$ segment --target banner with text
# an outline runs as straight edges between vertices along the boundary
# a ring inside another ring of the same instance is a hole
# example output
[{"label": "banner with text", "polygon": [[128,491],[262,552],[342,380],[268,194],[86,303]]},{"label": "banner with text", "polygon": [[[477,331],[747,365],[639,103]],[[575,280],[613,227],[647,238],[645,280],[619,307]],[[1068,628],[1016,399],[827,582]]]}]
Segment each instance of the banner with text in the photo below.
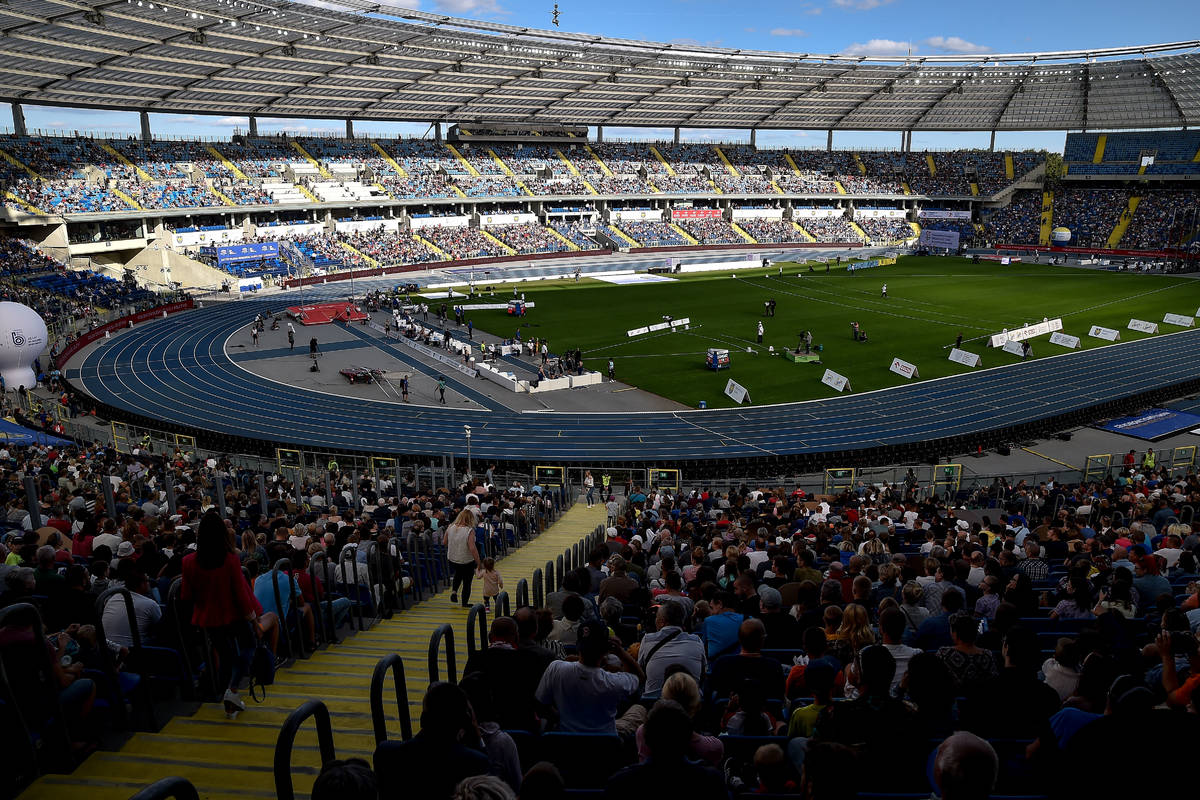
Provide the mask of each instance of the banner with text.
[{"label": "banner with text", "polygon": [[906,378],[911,379],[915,377],[919,377],[918,368],[914,365],[897,357],[892,360],[889,370]]},{"label": "banner with text", "polygon": [[971,211],[936,209],[923,209],[918,212],[918,218],[922,219],[943,220],[971,220]]},{"label": "banner with text", "polygon": [[1158,324],[1142,320],[1134,319],[1130,319],[1127,329],[1150,334],[1154,334],[1158,333]]},{"label": "banner with text", "polygon": [[694,219],[717,218],[721,217],[724,212],[720,209],[690,208],[676,208],[671,211],[671,215],[673,219]]},{"label": "banner with text", "polygon": [[1193,428],[1200,422],[1200,416],[1180,411],[1158,408],[1154,408],[1138,415],[1117,418],[1104,421],[1093,427],[1146,440],[1155,440]]},{"label": "banner with text", "polygon": [[727,383],[724,393],[738,404],[746,402],[749,398],[747,390],[731,378]]},{"label": "banner with text", "polygon": [[1163,322],[1167,324],[1183,327],[1193,327],[1196,320],[1192,317],[1171,313],[1164,314]]},{"label": "banner with text", "polygon": [[219,266],[246,261],[253,261],[271,258],[277,258],[279,254],[279,244],[275,242],[264,242],[260,243],[246,243],[223,246],[217,246],[216,251]]},{"label": "banner with text", "polygon": [[1082,345],[1079,337],[1069,335],[1059,332],[1055,332],[1049,338],[1050,343],[1072,349],[1078,348]]},{"label": "banner with text", "polygon": [[949,250],[957,250],[959,246],[960,235],[959,231],[935,230],[926,228],[921,231],[918,244],[928,247],[941,248]]},{"label": "banner with text", "polygon": [[1117,330],[1100,326],[1092,326],[1089,331],[1088,336],[1093,338],[1097,338],[1109,341],[1118,341],[1120,338],[1120,334]]},{"label": "banner with text", "polygon": [[1003,331],[990,337],[989,342],[989,347],[1002,347],[1009,341],[1021,341],[1061,330],[1063,326],[1061,318],[1045,319],[1041,322],[1028,325],[1008,331]]},{"label": "banner with text", "polygon": [[981,366],[981,357],[977,354],[966,351],[956,348],[952,348],[949,358],[950,361],[972,367],[976,367]]},{"label": "banner with text", "polygon": [[848,378],[827,368],[821,380],[822,383],[840,392],[850,388],[850,384]]}]

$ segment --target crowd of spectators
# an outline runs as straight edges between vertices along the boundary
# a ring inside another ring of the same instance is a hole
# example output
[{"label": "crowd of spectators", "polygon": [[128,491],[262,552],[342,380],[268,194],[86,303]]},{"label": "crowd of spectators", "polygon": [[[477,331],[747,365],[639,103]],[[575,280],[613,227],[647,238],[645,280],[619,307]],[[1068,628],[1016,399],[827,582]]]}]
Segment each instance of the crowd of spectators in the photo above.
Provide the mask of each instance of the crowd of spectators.
[{"label": "crowd of spectators", "polygon": [[685,246],[689,243],[668,223],[664,222],[614,220],[612,226],[618,229],[644,247],[675,246]]},{"label": "crowd of spectators", "polygon": [[1114,228],[1127,210],[1130,193],[1124,190],[1106,190],[1068,188],[1054,193],[1053,226],[1067,228],[1072,232],[1071,246],[1105,247]]},{"label": "crowd of spectators", "polygon": [[809,241],[803,234],[792,222],[781,219],[776,220],[757,218],[737,220],[740,227],[759,243],[786,243],[805,242]]},{"label": "crowd of spectators", "polygon": [[650,176],[650,181],[660,193],[669,194],[696,193],[713,193],[713,183],[706,176],[699,174],[682,174],[670,175],[662,173]]},{"label": "crowd of spectators", "polygon": [[873,244],[891,244],[913,238],[914,234],[912,228],[904,218],[888,217],[876,217],[858,216],[855,221],[866,234]]},{"label": "crowd of spectators", "polygon": [[589,230],[594,230],[595,224],[576,221],[571,222],[551,222],[552,227],[582,250],[590,250],[599,249],[600,245],[587,234],[582,231],[585,227]]},{"label": "crowd of spectators", "polygon": [[571,195],[582,196],[591,195],[582,178],[568,175],[556,175],[550,179],[538,178],[531,178],[524,181],[525,186],[536,196],[567,196]]},{"label": "crowd of spectators", "polygon": [[722,172],[713,172],[713,181],[722,192],[726,194],[778,194],[768,179],[762,175],[750,173],[742,173],[737,176]]},{"label": "crowd of spectators", "polygon": [[506,175],[501,174],[497,175],[482,175],[478,177],[472,177],[456,176],[453,183],[468,197],[483,197],[520,196],[524,194],[517,185],[515,179]]},{"label": "crowd of spectators", "polygon": [[358,251],[384,266],[399,264],[415,264],[441,260],[440,256],[416,239],[408,232],[388,229],[381,226],[375,230],[336,234],[337,240],[348,244]]},{"label": "crowd of spectators", "polygon": [[817,242],[828,243],[857,243],[863,240],[845,218],[840,216],[833,217],[810,217],[800,218],[796,220]]},{"label": "crowd of spectators", "polygon": [[388,175],[383,176],[380,182],[389,195],[398,199],[414,199],[418,198],[441,199],[460,196],[455,192],[450,179],[443,173],[427,173],[425,174],[411,174],[407,177]]},{"label": "crowd of spectators", "polygon": [[[604,760],[562,751],[552,766],[570,789],[605,786],[607,797],[659,795],[663,786],[699,797],[853,798],[858,792],[981,800],[991,795],[1125,797],[1143,780],[1123,769],[1094,770],[1097,748],[1132,730],[1151,730],[1178,743],[1200,736],[1197,629],[1200,625],[1200,536],[1176,516],[1200,501],[1197,477],[1136,466],[1102,482],[1077,486],[1002,482],[954,503],[929,498],[912,482],[857,486],[835,497],[808,498],[800,490],[630,491],[628,508],[612,500],[606,537],[537,609],[523,608],[492,623],[488,648],[472,655],[464,669],[462,704],[483,704],[475,719],[513,734],[509,757],[496,759],[488,737],[471,752],[477,734],[451,736],[469,749],[443,751],[422,781],[423,796],[448,797],[457,781],[488,781],[506,799],[540,776],[514,767],[546,730],[571,734],[578,748],[610,747]],[[425,694],[426,720],[450,690],[439,683]],[[434,754],[439,728],[411,753]],[[505,688],[477,696],[479,686]]]},{"label": "crowd of spectators", "polygon": [[682,219],[676,220],[676,224],[697,240],[701,244],[743,244],[747,241],[731,227],[730,223],[719,216],[699,219]]},{"label": "crowd of spectators", "polygon": [[1038,244],[1039,237],[1043,198],[1041,192],[1030,190],[1022,190],[1015,192],[1009,204],[994,211],[983,219],[988,241],[997,244]]},{"label": "crowd of spectators", "polygon": [[1178,246],[1184,243],[1186,238],[1200,229],[1200,214],[1195,193],[1182,191],[1154,191],[1141,193],[1141,199],[1119,244],[1121,249],[1158,249]]},{"label": "crowd of spectators", "polygon": [[569,249],[565,242],[539,223],[526,223],[524,224],[501,225],[489,226],[487,231],[521,254],[561,252]]},{"label": "crowd of spectators", "polygon": [[505,256],[509,253],[494,240],[488,237],[478,228],[466,226],[429,226],[420,229],[420,235],[434,244],[454,259],[468,259]]}]

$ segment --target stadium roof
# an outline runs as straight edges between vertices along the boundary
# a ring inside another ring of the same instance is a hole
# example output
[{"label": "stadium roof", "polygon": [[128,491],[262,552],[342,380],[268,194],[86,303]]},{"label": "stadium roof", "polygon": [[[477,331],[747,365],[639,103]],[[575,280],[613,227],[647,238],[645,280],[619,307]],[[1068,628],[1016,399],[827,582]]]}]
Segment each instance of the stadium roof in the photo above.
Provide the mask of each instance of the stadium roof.
[{"label": "stadium roof", "polygon": [[290,2],[224,0],[0,0],[0,98],[15,102],[156,112],[440,122],[534,122],[624,126],[881,130],[1027,130],[1177,127],[1200,125],[1200,41],[1089,51],[993,55],[873,57],[739,50],[625,40],[461,19],[355,0],[321,0],[319,6]]}]

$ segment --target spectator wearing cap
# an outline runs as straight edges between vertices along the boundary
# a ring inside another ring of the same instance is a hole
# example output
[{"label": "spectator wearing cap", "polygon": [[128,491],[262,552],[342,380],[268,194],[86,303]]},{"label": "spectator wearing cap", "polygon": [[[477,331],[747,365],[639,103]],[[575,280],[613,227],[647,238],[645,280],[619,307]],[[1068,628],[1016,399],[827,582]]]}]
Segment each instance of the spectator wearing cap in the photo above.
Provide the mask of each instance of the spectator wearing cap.
[{"label": "spectator wearing cap", "polygon": [[[554,661],[547,666],[535,693],[536,700],[557,712],[559,730],[566,732],[596,734],[624,734],[632,736],[645,717],[645,708],[635,704],[618,719],[617,709],[636,695],[645,673],[615,637],[610,637],[604,622],[594,620],[580,624],[578,636],[579,661]],[[617,665],[615,672],[606,668],[606,656],[615,657]]]},{"label": "spectator wearing cap", "polygon": [[640,645],[638,653],[638,662],[646,676],[644,693],[653,694],[661,691],[669,670],[680,667],[698,683],[707,674],[708,664],[703,639],[682,629],[685,621],[683,605],[676,602],[665,602],[660,605],[656,617],[656,631],[645,636]]},{"label": "spectator wearing cap", "polygon": [[758,592],[760,603],[760,618],[765,628],[765,640],[764,647],[768,649],[792,649],[800,647],[801,630],[799,624],[793,616],[782,609],[783,602],[781,593],[776,589],[765,585],[760,587]]}]

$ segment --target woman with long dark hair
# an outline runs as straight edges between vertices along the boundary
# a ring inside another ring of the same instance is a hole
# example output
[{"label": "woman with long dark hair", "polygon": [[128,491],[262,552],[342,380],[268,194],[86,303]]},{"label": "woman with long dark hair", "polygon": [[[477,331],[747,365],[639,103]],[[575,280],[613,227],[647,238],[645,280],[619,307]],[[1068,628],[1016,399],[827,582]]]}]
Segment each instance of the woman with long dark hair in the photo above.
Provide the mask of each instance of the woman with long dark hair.
[{"label": "woman with long dark hair", "polygon": [[228,530],[218,512],[210,511],[203,516],[198,527],[196,551],[186,556],[182,564],[182,599],[193,604],[191,623],[205,629],[211,642],[218,664],[218,689],[225,688],[223,697],[226,713],[232,718],[246,707],[238,695],[238,685],[248,666],[255,644],[251,624],[257,617],[256,604],[242,572],[240,561],[232,546]]}]

